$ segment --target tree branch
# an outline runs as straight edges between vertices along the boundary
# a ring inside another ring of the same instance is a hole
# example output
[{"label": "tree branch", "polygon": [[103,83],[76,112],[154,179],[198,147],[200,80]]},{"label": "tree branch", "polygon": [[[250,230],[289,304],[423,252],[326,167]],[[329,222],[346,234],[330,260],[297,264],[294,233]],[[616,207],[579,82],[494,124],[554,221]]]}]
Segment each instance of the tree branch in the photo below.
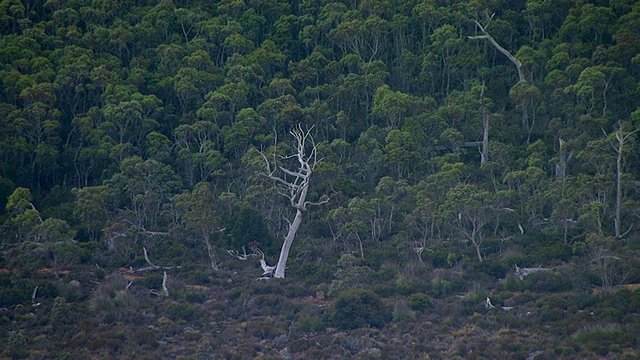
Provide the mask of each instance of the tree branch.
[{"label": "tree branch", "polygon": [[[495,48],[509,59],[514,65],[516,67],[519,78],[519,82],[523,83],[527,81],[526,80],[522,71],[522,63],[516,58],[507,50],[497,43],[493,37],[487,33],[486,28],[481,25],[477,20],[473,20],[480,31],[484,34],[479,36],[468,36],[468,38],[473,40],[480,39],[485,39],[489,41]],[[493,18],[493,15],[490,17]]]},{"label": "tree branch", "polygon": [[149,266],[135,270],[135,272],[141,272],[153,270],[163,269],[170,270],[168,269],[180,268],[180,266],[165,267],[156,265],[154,264],[150,261],[146,247],[143,246],[144,256],[146,261],[149,265]]}]

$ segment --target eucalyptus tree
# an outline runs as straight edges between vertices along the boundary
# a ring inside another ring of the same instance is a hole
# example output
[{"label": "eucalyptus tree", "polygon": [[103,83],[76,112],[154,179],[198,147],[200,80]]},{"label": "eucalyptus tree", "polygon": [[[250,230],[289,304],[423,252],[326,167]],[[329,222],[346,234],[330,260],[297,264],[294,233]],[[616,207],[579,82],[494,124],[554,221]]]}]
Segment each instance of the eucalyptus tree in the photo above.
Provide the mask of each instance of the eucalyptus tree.
[{"label": "eucalyptus tree", "polygon": [[461,235],[463,241],[470,241],[473,245],[479,261],[483,261],[481,246],[484,240],[484,228],[492,219],[492,215],[494,211],[493,204],[493,194],[474,185],[461,183],[456,186],[447,192],[446,199],[439,209],[441,221],[448,223],[453,229],[455,233]]},{"label": "eucalyptus tree", "polygon": [[214,197],[210,184],[205,182],[201,182],[196,184],[192,191],[175,196],[172,201],[176,209],[180,222],[181,228],[186,230],[186,234],[194,237],[203,242],[206,247],[212,270],[218,270],[218,262],[215,250],[215,245],[213,241],[217,233],[224,229],[222,226],[222,221],[216,209],[215,203],[211,201]]}]

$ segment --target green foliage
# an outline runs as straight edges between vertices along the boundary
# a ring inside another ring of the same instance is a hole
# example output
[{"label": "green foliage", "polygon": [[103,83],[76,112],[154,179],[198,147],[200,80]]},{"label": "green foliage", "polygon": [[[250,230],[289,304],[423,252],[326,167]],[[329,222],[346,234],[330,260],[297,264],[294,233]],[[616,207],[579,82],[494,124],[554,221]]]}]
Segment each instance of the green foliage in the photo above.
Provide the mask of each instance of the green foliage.
[{"label": "green foliage", "polygon": [[301,317],[296,324],[296,326],[300,331],[307,332],[320,332],[325,329],[326,325],[321,317]]},{"label": "green foliage", "polygon": [[[550,292],[559,292],[571,290],[572,286],[570,279],[565,274],[551,271],[539,271],[525,277],[524,280],[515,280],[521,282],[521,284],[517,284],[514,288],[505,287],[509,290],[515,291],[519,288],[541,293]],[[515,284],[515,282],[510,282],[511,284]]]},{"label": "green foliage", "polygon": [[362,287],[367,284],[372,274],[371,268],[364,266],[359,266],[359,260],[351,254],[343,254],[338,261],[338,268],[334,274],[335,278],[329,285],[328,296],[333,297],[347,290]]},{"label": "green foliage", "polygon": [[25,334],[21,331],[12,331],[8,333],[8,338],[6,344],[7,346],[6,350],[8,355],[14,358],[27,358],[28,356],[27,347],[28,343],[28,339]]},{"label": "green foliage", "polygon": [[171,302],[167,307],[167,314],[170,319],[176,321],[180,320],[189,321],[193,319],[196,313],[196,308],[192,305],[174,302]]},{"label": "green foliage", "polygon": [[493,278],[500,279],[504,278],[507,273],[507,268],[501,263],[494,260],[489,260],[478,263],[473,264],[474,271],[488,275]]},{"label": "green foliage", "polygon": [[408,296],[408,303],[412,310],[419,311],[423,311],[429,308],[433,308],[433,301],[428,295],[421,293],[416,293]]},{"label": "green foliage", "polygon": [[228,245],[235,249],[241,249],[242,247],[249,248],[251,243],[256,243],[263,248],[268,248],[272,243],[272,238],[265,224],[264,216],[256,209],[248,205],[242,205],[235,210],[233,215],[227,222],[227,230],[224,232],[228,234]]},{"label": "green foliage", "polygon": [[7,207],[8,199],[15,189],[15,184],[9,179],[4,178],[0,178],[0,215],[4,215],[7,211]]},{"label": "green foliage", "polygon": [[341,294],[335,301],[332,307],[332,312],[330,318],[331,323],[335,326],[342,329],[355,329],[367,326],[380,328],[392,319],[392,312],[382,299],[372,292],[364,290],[353,290]]},{"label": "green foliage", "polygon": [[[2,358],[55,358],[88,356],[102,358],[182,356],[186,357],[421,358],[430,353],[446,357],[525,358],[535,351],[538,357],[637,357],[638,343],[627,338],[635,331],[636,292],[616,294],[617,287],[638,282],[639,231],[636,226],[640,205],[637,131],[640,117],[639,7],[634,1],[339,1],[92,1],[5,1],[0,2],[0,303]],[[241,262],[224,251],[257,248],[274,255],[291,218],[290,206],[263,175],[264,161],[258,150],[279,161],[292,149],[283,141],[298,122],[312,130],[320,162],[313,177],[309,199],[331,198],[329,203],[306,213],[289,259],[293,282],[248,282],[259,268],[255,256]],[[346,334],[331,333],[331,317],[321,318],[326,299],[308,297],[319,290],[336,299],[357,288],[395,302],[393,314],[398,326]],[[115,274],[117,267],[144,267],[143,245],[156,264],[176,266],[175,299],[154,298],[146,292],[162,287],[157,272],[129,282]],[[494,300],[517,304],[516,312],[489,312],[485,316],[457,317],[477,311],[488,292]],[[513,264],[554,268],[519,280],[510,274]],[[70,327],[61,315],[68,306],[79,332],[47,334],[45,329]],[[296,320],[310,333],[294,340],[283,324]],[[580,312],[557,300],[566,293],[580,300]],[[443,313],[421,310],[422,293]],[[523,82],[503,50],[514,56],[522,66]],[[434,325],[405,331],[402,323],[415,321]],[[189,292],[181,284],[208,286],[211,291]],[[184,302],[200,310],[194,315],[176,305]],[[476,20],[500,47],[486,41]],[[75,290],[67,287],[72,277],[83,284]],[[39,307],[29,303],[37,285]],[[188,322],[193,329],[184,333],[177,323]],[[535,303],[534,317],[522,315]],[[591,297],[594,286],[604,293]],[[298,315],[300,308],[317,310]]]},{"label": "green foliage", "polygon": [[617,325],[613,325],[590,327],[586,328],[579,331],[572,336],[571,340],[576,343],[585,348],[593,351],[600,356],[604,356],[613,350],[617,350],[621,339],[624,343],[628,342],[632,347],[637,340],[635,337],[625,331]]},{"label": "green foliage", "polygon": [[54,300],[49,322],[51,326],[55,329],[62,325],[67,324],[71,324],[73,321],[71,317],[72,311],[70,307],[65,298],[61,297],[56,297]]}]

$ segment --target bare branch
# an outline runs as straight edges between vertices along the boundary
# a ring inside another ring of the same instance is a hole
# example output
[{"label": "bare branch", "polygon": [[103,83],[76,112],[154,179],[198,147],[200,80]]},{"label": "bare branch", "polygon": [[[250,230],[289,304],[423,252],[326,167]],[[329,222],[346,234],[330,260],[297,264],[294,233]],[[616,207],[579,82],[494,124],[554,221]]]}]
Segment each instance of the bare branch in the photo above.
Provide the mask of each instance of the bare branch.
[{"label": "bare branch", "polygon": [[143,246],[144,255],[145,259],[150,266],[155,267],[157,266],[153,264],[150,260],[148,256],[148,252],[146,248],[146,247]]},{"label": "bare branch", "polygon": [[[468,36],[468,38],[473,40],[480,39],[485,39],[489,41],[495,48],[509,59],[513,63],[517,70],[519,78],[519,82],[523,83],[527,81],[526,80],[522,71],[522,63],[516,58],[507,50],[498,44],[492,36],[487,33],[486,28],[481,25],[478,21],[474,20],[475,24],[479,28],[483,35],[477,36]],[[493,14],[490,19],[491,20],[493,18]]]},{"label": "bare branch", "polygon": [[328,203],[330,200],[330,198],[328,198],[317,202],[313,202],[307,201],[304,203],[304,209],[306,209],[307,205],[316,206],[317,206]]},{"label": "bare branch", "polygon": [[150,261],[146,247],[143,246],[144,256],[146,261],[149,265],[149,266],[135,270],[135,272],[141,272],[160,269],[165,269],[167,270],[176,268],[180,268],[180,266],[174,266],[170,267],[164,266],[166,267],[159,266],[154,264]]},{"label": "bare branch", "polygon": [[33,291],[32,296],[32,304],[35,304],[35,300],[37,295],[37,291],[39,287],[40,286],[36,286]]},{"label": "bare branch", "polygon": [[522,280],[527,276],[533,273],[540,271],[546,271],[551,269],[539,267],[531,268],[521,268],[516,265],[518,264],[515,264],[515,275],[518,279]]},{"label": "bare branch", "polygon": [[168,278],[166,271],[164,271],[162,287],[163,287],[164,295],[167,297],[169,297],[169,292],[167,286],[167,276]]},{"label": "bare branch", "polygon": [[135,224],[132,222],[126,219],[124,221],[137,228],[142,231],[145,235],[149,235],[154,236],[154,235],[161,236],[167,236],[170,234],[167,232],[149,231],[144,228],[143,226]]},{"label": "bare branch", "polygon": [[247,255],[245,246],[242,247],[243,253],[241,254],[236,250],[227,250],[227,253],[232,256],[240,260],[244,261],[248,259],[249,257],[254,256],[258,256],[256,253],[248,254]]},{"label": "bare branch", "polygon": [[258,247],[256,250],[261,256],[260,263],[263,270],[262,278],[263,277],[272,277],[276,269],[276,266],[270,266],[266,263],[264,254]]}]

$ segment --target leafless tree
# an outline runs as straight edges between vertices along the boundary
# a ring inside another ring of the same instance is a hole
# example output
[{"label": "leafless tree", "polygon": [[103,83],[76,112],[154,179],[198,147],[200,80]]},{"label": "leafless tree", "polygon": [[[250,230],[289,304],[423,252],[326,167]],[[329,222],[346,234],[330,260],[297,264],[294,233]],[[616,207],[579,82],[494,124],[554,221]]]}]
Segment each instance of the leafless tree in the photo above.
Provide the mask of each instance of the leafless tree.
[{"label": "leafless tree", "polygon": [[[322,161],[317,155],[317,146],[311,134],[311,129],[303,130],[301,123],[289,133],[294,137],[296,153],[279,157],[280,163],[291,159],[297,162],[299,168],[292,170],[280,165],[274,149],[273,159],[268,159],[264,152],[260,152],[266,164],[266,176],[273,181],[279,189],[279,193],[289,200],[296,213],[293,221],[289,223],[288,231],[283,243],[278,262],[272,275],[277,278],[284,278],[287,259],[297,231],[302,221],[303,214],[309,205],[319,205],[328,202],[328,197],[318,202],[307,201],[307,194],[313,172],[318,163]],[[269,266],[264,263],[262,269]]]}]

